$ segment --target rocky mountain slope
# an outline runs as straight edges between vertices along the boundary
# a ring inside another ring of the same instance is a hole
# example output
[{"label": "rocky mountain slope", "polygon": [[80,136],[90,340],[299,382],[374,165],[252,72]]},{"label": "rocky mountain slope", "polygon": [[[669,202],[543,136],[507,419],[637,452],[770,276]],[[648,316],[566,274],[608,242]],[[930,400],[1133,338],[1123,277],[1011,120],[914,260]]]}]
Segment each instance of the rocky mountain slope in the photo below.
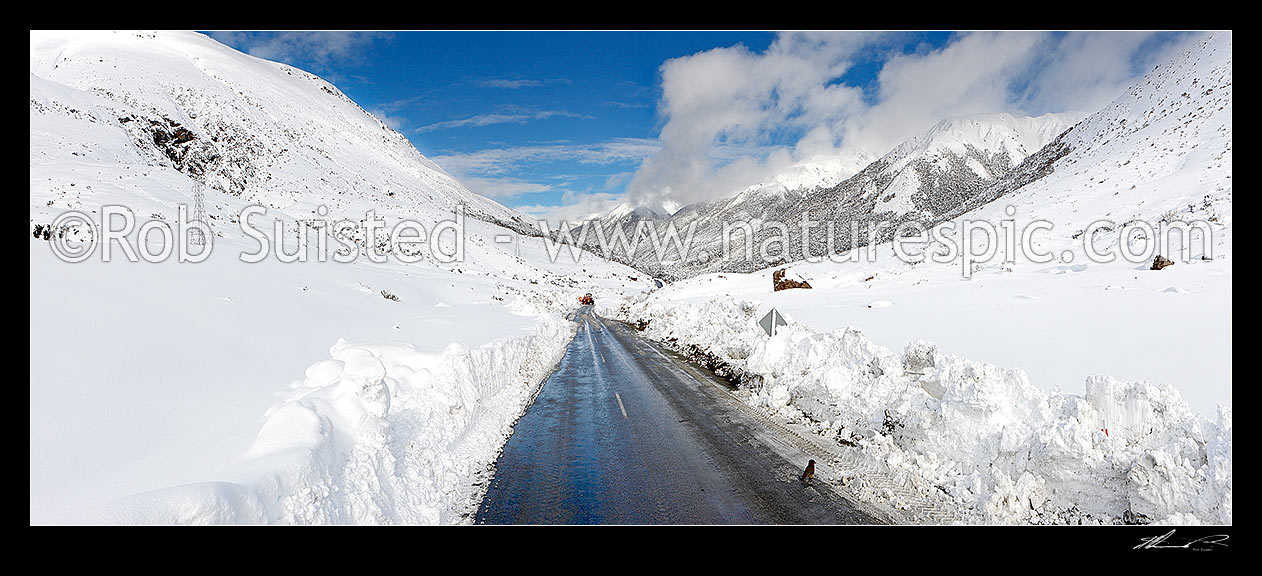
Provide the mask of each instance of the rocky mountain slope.
[{"label": "rocky mountain slope", "polygon": [[330,83],[300,69],[242,54],[198,33],[172,31],[150,32],[94,31],[52,32],[32,31],[30,56],[31,194],[33,223],[45,220],[63,210],[94,205],[113,194],[143,197],[162,187],[191,200],[191,182],[204,184],[211,217],[230,220],[225,204],[256,204],[286,212],[293,217],[363,218],[367,209],[430,221],[463,205],[466,216],[536,235],[537,229],[514,211],[472,192],[418,152],[406,138],[361,108]]},{"label": "rocky mountain slope", "polygon": [[[995,114],[943,120],[921,135],[903,143],[850,178],[832,185],[818,175],[807,179],[811,185],[793,185],[801,178],[789,178],[750,188],[731,198],[685,207],[667,218],[622,221],[622,231],[631,243],[619,245],[610,226],[619,219],[605,218],[584,237],[581,227],[572,236],[592,249],[669,281],[709,272],[747,272],[802,259],[823,258],[875,241],[887,241],[899,225],[912,220],[930,226],[963,207],[1078,121],[1082,114],[1065,113],[1034,118]],[[653,249],[653,235],[658,239],[664,250]],[[680,242],[673,245],[667,240],[675,233]]]}]

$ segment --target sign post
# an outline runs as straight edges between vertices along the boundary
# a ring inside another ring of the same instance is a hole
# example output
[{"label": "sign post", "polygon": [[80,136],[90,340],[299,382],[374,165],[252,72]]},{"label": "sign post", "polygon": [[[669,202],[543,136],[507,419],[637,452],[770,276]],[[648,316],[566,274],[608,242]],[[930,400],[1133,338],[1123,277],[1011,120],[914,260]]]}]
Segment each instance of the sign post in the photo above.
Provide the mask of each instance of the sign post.
[{"label": "sign post", "polygon": [[759,325],[767,332],[769,336],[774,336],[776,331],[776,326],[785,326],[788,324],[781,315],[773,308],[770,312],[759,321]]}]

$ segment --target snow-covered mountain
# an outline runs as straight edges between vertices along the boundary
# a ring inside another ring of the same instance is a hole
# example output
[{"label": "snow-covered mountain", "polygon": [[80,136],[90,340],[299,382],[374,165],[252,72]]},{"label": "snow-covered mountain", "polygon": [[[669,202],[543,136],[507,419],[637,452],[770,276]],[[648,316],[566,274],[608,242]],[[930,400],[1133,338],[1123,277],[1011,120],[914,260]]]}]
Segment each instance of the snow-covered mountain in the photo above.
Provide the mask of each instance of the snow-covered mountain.
[{"label": "snow-covered mountain", "polygon": [[[662,278],[674,280],[709,272],[748,272],[809,257],[821,258],[868,244],[867,234],[874,234],[877,241],[887,240],[901,223],[915,220],[928,226],[942,220],[1085,116],[1080,113],[1049,114],[1039,117],[1019,117],[1003,113],[942,120],[924,133],[905,142],[845,180],[838,176],[847,172],[832,161],[799,166],[764,184],[753,186],[730,198],[683,207],[668,218],[652,221],[663,246],[672,229],[689,247],[663,254],[641,241],[631,259],[612,242],[609,226],[619,218],[602,218],[599,230],[591,230],[585,239],[577,230],[573,237],[598,250],[603,246],[611,257]],[[632,239],[640,219],[625,224],[623,234]],[[809,234],[809,243],[804,247],[803,234]]]},{"label": "snow-covered mountain", "polygon": [[741,193],[756,193],[760,191],[790,191],[805,192],[834,187],[855,174],[877,159],[862,152],[846,156],[824,157],[802,162],[780,172],[768,180],[747,188]]},{"label": "snow-covered mountain", "polygon": [[189,198],[191,180],[205,184],[212,216],[227,219],[223,198],[282,210],[294,217],[319,216],[363,218],[366,209],[429,221],[462,205],[466,215],[528,233],[534,230],[521,215],[472,192],[418,152],[407,139],[353,102],[332,84],[294,67],[243,54],[193,32],[32,31],[30,61],[32,220],[39,222],[60,210],[95,203],[94,194],[125,193],[147,181]]},{"label": "snow-covered mountain", "polygon": [[[739,378],[744,401],[812,432],[822,443],[841,446],[834,473],[872,501],[893,501],[933,522],[1091,524],[1232,524],[1232,33],[1204,34],[1100,110],[1088,116],[983,188],[944,213],[948,233],[898,250],[892,241],[830,259],[790,263],[813,288],[772,291],[772,271],[707,274],[676,282],[610,312],[631,321],[648,321],[646,333]],[[995,253],[966,246],[960,232],[976,224],[990,227]],[[771,338],[756,323],[773,309],[790,322]],[[1170,267],[1152,269],[1157,254],[1174,261]],[[955,252],[930,250],[952,244]],[[943,258],[910,259],[933,253]]]},{"label": "snow-covered mountain", "polygon": [[[203,263],[125,261],[120,246],[156,248],[162,235],[116,241],[113,260],[62,261],[45,238],[30,238],[30,523],[468,523],[496,452],[575,332],[563,315],[583,292],[594,292],[601,315],[646,322],[645,333],[743,377],[736,397],[838,457],[819,461],[818,477],[921,522],[1111,524],[1150,522],[1232,524],[1231,32],[1211,35],[1042,148],[1030,143],[1056,133],[1031,130],[1040,119],[949,120],[849,180],[821,188],[822,174],[788,177],[742,192],[743,200],[681,209],[669,217],[713,225],[724,208],[747,217],[799,215],[827,193],[861,199],[853,219],[938,209],[937,219],[1050,223],[1032,241],[1050,260],[1022,257],[911,263],[881,243],[867,260],[792,263],[814,288],[772,292],[769,271],[697,275],[657,289],[639,271],[597,258],[557,258],[543,239],[514,235],[514,213],[471,194],[325,82],[297,70],[236,53],[193,33],[31,33],[31,225],[42,225],[73,211],[99,219],[106,205],[123,205],[141,221],[170,222],[201,182],[217,251]],[[362,218],[365,211],[432,224],[463,204],[470,218],[464,261],[302,262],[272,257],[250,264],[236,258],[256,246],[234,218],[256,202],[288,228],[316,216]],[[1214,236],[1157,272],[1141,261],[1094,261],[1085,252],[1144,246],[1152,227],[1180,220],[1209,221]],[[772,338],[757,323],[772,307],[790,322]],[[614,220],[624,226],[665,219],[625,208]],[[947,183],[982,184],[956,196]]]},{"label": "snow-covered mountain", "polygon": [[[293,67],[245,55],[192,32],[31,32],[30,89],[30,523],[460,523],[462,511],[479,499],[477,483],[575,330],[563,317],[587,291],[601,300],[653,286],[641,273],[614,263],[557,258],[517,213],[471,192],[328,82]],[[165,250],[190,243],[180,213],[194,219],[199,187],[211,236],[204,260]],[[402,224],[412,243],[379,244]],[[375,246],[365,237],[369,217],[381,225]],[[418,238],[428,248],[408,253]],[[332,226],[352,224],[345,236]],[[102,242],[107,227],[118,238]]]},{"label": "snow-covered mountain", "polygon": [[[611,237],[619,230],[633,230],[639,222],[652,222],[665,219],[667,216],[648,207],[635,207],[628,203],[623,202],[613,208],[610,212],[599,218],[591,221],[591,225],[597,226],[605,237]],[[581,234],[583,229],[581,224],[570,231],[572,235]]]},{"label": "snow-covered mountain", "polygon": [[1232,126],[1231,33],[1215,33],[1169,62],[1155,68],[1127,92],[1059,137],[1044,153],[1045,159],[1013,173],[989,195],[1014,194],[1012,200],[1042,212],[1069,201],[1083,224],[1094,218],[1120,219],[1121,214],[1154,223],[1167,221],[1177,216],[1214,217],[1212,204],[1230,211]]}]

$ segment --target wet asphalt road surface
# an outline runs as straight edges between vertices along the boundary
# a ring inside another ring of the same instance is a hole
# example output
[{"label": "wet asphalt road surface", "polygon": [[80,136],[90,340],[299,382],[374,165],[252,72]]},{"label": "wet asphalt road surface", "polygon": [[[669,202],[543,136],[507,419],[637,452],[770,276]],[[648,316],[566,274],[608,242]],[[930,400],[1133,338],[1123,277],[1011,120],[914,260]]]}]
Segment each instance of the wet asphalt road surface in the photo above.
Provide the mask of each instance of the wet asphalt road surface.
[{"label": "wet asphalt road surface", "polygon": [[535,401],[519,421],[495,466],[495,473],[474,521],[478,524],[607,524],[630,525],[677,524],[881,524],[834,490],[820,484],[804,485],[797,480],[808,457],[783,456],[792,453],[768,428],[739,407],[721,379],[636,334],[635,330],[622,323],[596,317],[586,306],[575,316],[580,325],[558,368],[543,385]]}]

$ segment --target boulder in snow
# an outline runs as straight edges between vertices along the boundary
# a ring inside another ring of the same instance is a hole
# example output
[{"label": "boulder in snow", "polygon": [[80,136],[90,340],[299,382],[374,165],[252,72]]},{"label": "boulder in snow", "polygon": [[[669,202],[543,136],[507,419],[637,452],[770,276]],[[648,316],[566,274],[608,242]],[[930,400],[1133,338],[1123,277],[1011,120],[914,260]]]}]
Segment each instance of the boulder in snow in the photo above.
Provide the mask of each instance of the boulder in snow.
[{"label": "boulder in snow", "polygon": [[811,287],[805,278],[794,272],[792,268],[787,268],[774,271],[772,276],[773,284],[773,291],[777,291],[795,288],[803,288],[810,289]]}]

